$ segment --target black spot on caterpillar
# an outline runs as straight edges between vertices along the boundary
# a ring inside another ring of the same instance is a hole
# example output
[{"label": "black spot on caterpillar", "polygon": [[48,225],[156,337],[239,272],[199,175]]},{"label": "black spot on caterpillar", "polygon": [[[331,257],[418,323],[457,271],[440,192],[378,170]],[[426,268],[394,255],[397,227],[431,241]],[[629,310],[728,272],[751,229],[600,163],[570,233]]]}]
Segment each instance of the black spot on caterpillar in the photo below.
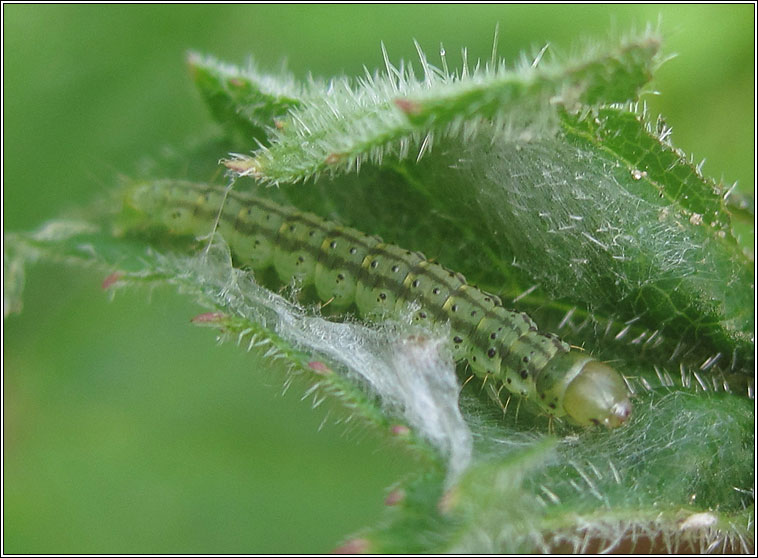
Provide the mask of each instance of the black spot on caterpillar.
[{"label": "black spot on caterpillar", "polygon": [[582,425],[602,424],[610,428],[623,425],[632,410],[625,382],[618,372],[584,353],[575,351],[554,335],[541,333],[528,315],[505,309],[498,297],[467,284],[463,276],[425,258],[423,254],[385,243],[379,238],[267,200],[221,188],[169,181],[135,186],[128,191],[126,203],[147,224],[166,228],[173,235],[207,235],[218,217],[218,231],[226,240],[237,264],[258,271],[273,268],[282,283],[298,282],[303,286],[312,286],[321,300],[343,310],[354,304],[361,316],[368,318],[407,312],[412,302],[414,320],[420,323],[449,323],[453,356],[458,361],[467,361],[476,376],[501,383],[511,392],[535,402],[548,416],[568,416],[574,423]]}]

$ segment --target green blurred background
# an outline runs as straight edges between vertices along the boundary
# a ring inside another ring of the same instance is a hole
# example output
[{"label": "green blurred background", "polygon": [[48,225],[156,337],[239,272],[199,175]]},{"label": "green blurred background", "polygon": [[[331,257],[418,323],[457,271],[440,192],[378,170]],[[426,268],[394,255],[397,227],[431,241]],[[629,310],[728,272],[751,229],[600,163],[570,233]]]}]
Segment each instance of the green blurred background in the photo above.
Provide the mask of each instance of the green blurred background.
[{"label": "green blurred background", "polygon": [[[231,345],[215,346],[213,332],[189,326],[189,319],[203,309],[166,288],[118,293],[113,301],[100,288],[102,274],[41,263],[29,270],[24,312],[4,322],[4,515],[3,550],[7,553],[222,553],[327,552],[347,535],[379,519],[387,486],[417,469],[411,458],[375,432],[334,424],[343,414],[335,405],[323,429],[318,429],[327,412],[300,400],[302,384],[282,395],[283,374]],[[500,54],[512,60],[521,51],[549,43],[564,52],[582,38],[604,38],[610,30],[624,31],[660,21],[667,52],[679,54],[660,69],[655,84],[661,94],[647,101],[674,128],[673,141],[698,160],[706,156],[705,173],[754,191],[754,6],[570,6],[566,5],[324,6],[308,5],[138,6],[3,5],[4,119],[3,229],[28,230],[108,189],[118,173],[132,174],[141,158],[208,131],[212,122],[188,78],[184,61],[188,48],[242,64],[251,53],[264,68],[276,69],[283,59],[296,75],[358,74],[381,65],[380,41],[384,41],[393,60],[415,58],[414,37],[434,61],[441,41],[455,66],[461,46],[469,46],[470,58],[489,58],[495,22],[500,24]]]}]

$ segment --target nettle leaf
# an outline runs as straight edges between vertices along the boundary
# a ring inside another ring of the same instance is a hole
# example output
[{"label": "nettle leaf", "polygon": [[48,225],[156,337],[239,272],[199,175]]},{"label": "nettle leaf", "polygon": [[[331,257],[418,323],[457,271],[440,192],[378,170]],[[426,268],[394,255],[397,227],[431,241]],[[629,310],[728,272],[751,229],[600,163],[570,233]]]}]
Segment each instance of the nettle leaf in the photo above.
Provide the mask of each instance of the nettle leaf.
[{"label": "nettle leaf", "polygon": [[609,53],[584,56],[566,63],[544,61],[541,53],[533,60],[524,59],[514,70],[502,63],[469,68],[464,51],[464,65],[459,73],[433,67],[419,48],[422,77],[417,77],[411,65],[393,66],[385,50],[385,73],[369,73],[354,82],[346,78],[336,78],[317,94],[312,90],[323,85],[311,82],[307,102],[292,110],[288,119],[274,131],[270,146],[258,150],[254,157],[239,156],[228,163],[229,167],[264,182],[275,184],[305,180],[327,171],[359,169],[366,162],[381,163],[385,156],[407,157],[411,148],[416,148],[419,158],[432,147],[435,128],[440,136],[473,135],[480,121],[494,119],[498,126],[522,137],[544,133],[557,125],[558,106],[577,108],[587,103],[591,105],[630,100],[650,78],[659,41],[649,34],[626,42]]},{"label": "nettle leaf", "polygon": [[255,139],[261,142],[266,142],[271,130],[293,108],[299,106],[302,87],[289,75],[271,76],[260,73],[251,62],[244,68],[220,62],[212,57],[192,52],[187,59],[192,78],[216,120],[222,123],[232,137],[245,142]]},{"label": "nettle leaf", "polygon": [[[532,59],[514,69],[495,63],[454,72],[433,67],[420,51],[422,73],[417,78],[410,65],[386,63],[384,72],[303,84],[193,55],[190,60],[195,81],[231,140],[177,151],[170,160],[145,166],[144,177],[116,187],[111,198],[83,211],[81,219],[55,221],[32,233],[5,236],[5,310],[19,310],[24,267],[37,259],[74,262],[118,271],[105,282],[108,288],[169,282],[210,309],[194,320],[246,348],[289,363],[289,381],[297,378],[316,399],[331,396],[419,456],[419,475],[401,482],[390,493],[385,521],[345,540],[340,550],[348,552],[452,552],[747,551],[753,547],[753,264],[733,238],[728,189],[708,179],[668,141],[668,129],[651,121],[636,104],[658,61],[659,38],[647,32],[605,50],[593,49],[569,62]],[[276,293],[262,276],[237,267],[212,214],[207,217],[207,236],[196,240],[172,236],[159,215],[136,215],[127,200],[136,187],[159,192],[187,186],[180,178],[205,183],[215,160],[203,165],[210,147],[234,149],[245,136],[253,155],[232,155],[226,162],[235,188],[334,219],[408,249],[419,250],[537,320],[541,327],[620,369],[633,393],[634,413],[628,425],[613,431],[573,427],[530,412],[527,404],[512,396],[501,408],[494,403],[485,380],[466,381],[466,370],[454,371],[443,332],[395,322],[372,322],[322,311],[295,289]]]}]

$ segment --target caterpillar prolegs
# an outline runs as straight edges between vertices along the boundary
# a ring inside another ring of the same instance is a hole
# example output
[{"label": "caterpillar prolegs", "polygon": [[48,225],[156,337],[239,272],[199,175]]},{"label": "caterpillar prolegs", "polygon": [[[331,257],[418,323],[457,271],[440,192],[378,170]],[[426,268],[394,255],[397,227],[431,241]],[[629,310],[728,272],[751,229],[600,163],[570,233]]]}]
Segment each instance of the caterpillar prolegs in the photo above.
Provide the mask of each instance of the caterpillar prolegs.
[{"label": "caterpillar prolegs", "polygon": [[339,309],[346,309],[354,304],[359,314],[366,318],[396,314],[407,310],[413,303],[413,320],[422,323],[449,323],[453,355],[456,361],[466,360],[477,376],[501,382],[511,392],[535,402],[548,415],[559,417],[566,415],[578,425],[602,424],[610,428],[620,426],[629,418],[631,407],[626,386],[618,372],[584,353],[573,350],[555,335],[540,332],[528,314],[506,310],[498,297],[467,284],[463,276],[425,258],[423,254],[385,243],[381,239],[298,210],[238,192],[182,182],[163,182],[140,185],[129,189],[126,202],[145,224],[164,228],[172,235],[206,235],[218,217],[218,230],[229,246],[236,264],[257,271],[273,268],[282,283],[299,282],[302,286],[312,285],[320,299]]}]

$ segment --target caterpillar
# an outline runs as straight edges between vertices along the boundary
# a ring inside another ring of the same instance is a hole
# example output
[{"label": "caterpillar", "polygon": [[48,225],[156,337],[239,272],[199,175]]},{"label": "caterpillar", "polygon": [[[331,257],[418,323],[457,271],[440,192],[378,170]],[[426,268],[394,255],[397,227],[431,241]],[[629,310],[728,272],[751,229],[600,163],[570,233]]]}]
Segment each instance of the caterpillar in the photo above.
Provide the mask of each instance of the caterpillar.
[{"label": "caterpillar", "polygon": [[425,258],[423,254],[383,242],[380,238],[265,199],[217,187],[180,182],[161,182],[136,185],[127,191],[126,206],[151,226],[163,227],[172,235],[202,235],[210,232],[211,223],[217,222],[217,229],[229,246],[236,265],[258,271],[274,269],[280,282],[314,287],[319,299],[339,310],[347,310],[353,305],[364,319],[398,314],[413,308],[413,320],[422,325],[448,322],[453,356],[457,362],[466,360],[476,377],[499,382],[512,393],[531,400],[550,417],[566,417],[578,426],[601,425],[614,429],[627,421],[632,409],[624,379],[616,370],[583,352],[575,350],[551,333],[541,333],[529,315],[506,309],[499,298],[468,284],[463,276]]}]

